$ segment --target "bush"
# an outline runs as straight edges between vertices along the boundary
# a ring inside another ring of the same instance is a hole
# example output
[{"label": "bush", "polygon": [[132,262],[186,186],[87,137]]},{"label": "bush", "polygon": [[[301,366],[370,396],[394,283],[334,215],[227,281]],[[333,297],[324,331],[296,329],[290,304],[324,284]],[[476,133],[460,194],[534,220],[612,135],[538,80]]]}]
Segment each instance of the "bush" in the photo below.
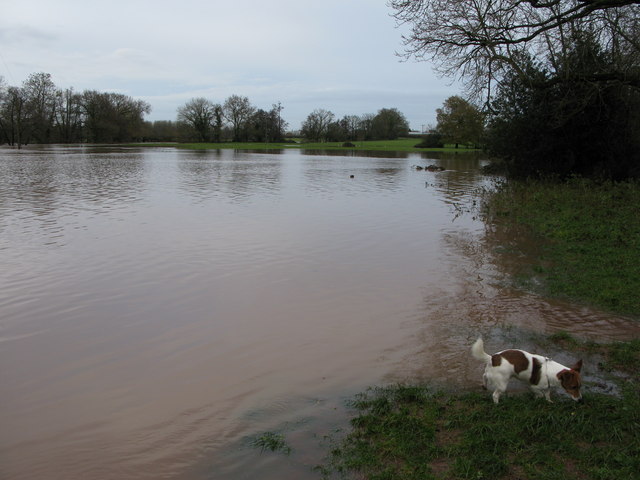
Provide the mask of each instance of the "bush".
[{"label": "bush", "polygon": [[623,83],[611,81],[596,82],[600,71],[607,71],[609,57],[587,36],[577,38],[573,51],[567,53],[558,71],[551,75],[531,59],[525,76],[513,74],[504,81],[492,106],[494,113],[489,120],[488,143],[491,152],[504,160],[509,175],[519,178],[542,177],[558,177],[562,179],[577,175],[618,180],[640,176],[640,89]]},{"label": "bush", "polygon": [[438,133],[431,133],[424,136],[422,142],[418,143],[415,148],[444,148],[443,136]]}]

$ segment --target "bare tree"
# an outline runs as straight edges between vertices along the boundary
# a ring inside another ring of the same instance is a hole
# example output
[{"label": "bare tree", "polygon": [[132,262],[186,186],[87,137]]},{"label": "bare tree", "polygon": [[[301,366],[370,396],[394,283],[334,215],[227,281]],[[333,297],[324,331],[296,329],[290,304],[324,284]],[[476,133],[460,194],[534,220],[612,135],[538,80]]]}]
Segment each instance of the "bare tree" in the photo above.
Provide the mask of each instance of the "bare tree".
[{"label": "bare tree", "polygon": [[521,60],[532,56],[548,63],[549,69],[566,51],[571,35],[576,29],[589,30],[596,34],[601,45],[608,47],[616,58],[608,72],[593,72],[591,81],[617,81],[640,87],[640,74],[637,68],[640,46],[639,0],[392,0],[388,3],[395,11],[393,15],[399,23],[409,25],[412,31],[404,37],[405,57],[433,62],[436,71],[447,76],[458,76],[465,81],[470,94],[490,96],[492,82],[500,81],[506,72],[513,71],[526,77],[526,69]]},{"label": "bare tree", "polygon": [[35,141],[41,143],[50,143],[56,112],[58,91],[49,73],[40,72],[31,74],[23,84],[23,89],[27,106],[31,119],[33,135]]},{"label": "bare tree", "polygon": [[237,95],[231,95],[225,102],[223,106],[223,112],[226,119],[231,123],[233,131],[233,141],[242,141],[246,135],[242,135],[246,132],[247,123],[255,111],[256,109],[251,104],[248,98]]},{"label": "bare tree", "polygon": [[317,109],[310,113],[302,125],[301,132],[304,138],[313,141],[325,141],[329,125],[334,120],[334,115],[332,112],[322,109]]},{"label": "bare tree", "polygon": [[82,126],[82,108],[81,95],[74,92],[73,88],[68,88],[63,91],[59,91],[56,96],[57,102],[57,106],[55,109],[55,125],[57,132],[59,141],[66,143],[76,142],[81,140]]},{"label": "bare tree", "polygon": [[83,92],[81,99],[84,124],[84,135],[88,141],[101,143],[124,142],[139,139],[142,135],[144,124],[143,115],[150,112],[151,106],[143,101],[134,99],[124,94],[103,92],[89,90]]},{"label": "bare tree", "polygon": [[210,140],[210,132],[216,118],[216,105],[212,102],[200,96],[189,101],[183,106],[178,109],[177,120],[186,124],[196,133],[198,141],[204,142]]},{"label": "bare tree", "polygon": [[367,113],[369,114],[364,114],[360,116],[360,120],[358,129],[359,131],[359,138],[363,140],[367,140],[372,139],[373,135],[373,122],[376,115],[372,113]]},{"label": "bare tree", "polygon": [[280,101],[276,104],[272,104],[272,108],[271,113],[277,119],[275,131],[273,137],[273,141],[280,141],[284,139],[285,130],[288,124],[282,117],[282,111],[284,108]]},{"label": "bare tree", "polygon": [[26,95],[22,88],[10,86],[2,92],[0,108],[0,133],[2,136],[3,142],[13,146],[17,144],[18,148],[29,143],[31,132],[31,120],[27,106]]},{"label": "bare tree", "polygon": [[340,122],[344,129],[346,136],[347,140],[357,140],[361,119],[358,115],[345,115]]}]

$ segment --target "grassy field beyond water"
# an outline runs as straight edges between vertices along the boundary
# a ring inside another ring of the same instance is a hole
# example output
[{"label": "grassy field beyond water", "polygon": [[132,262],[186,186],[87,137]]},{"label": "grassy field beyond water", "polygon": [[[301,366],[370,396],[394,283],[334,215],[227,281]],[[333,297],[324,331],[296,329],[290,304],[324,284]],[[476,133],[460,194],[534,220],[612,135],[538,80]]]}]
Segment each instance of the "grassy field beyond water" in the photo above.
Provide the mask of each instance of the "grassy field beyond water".
[{"label": "grassy field beyond water", "polygon": [[452,145],[446,145],[445,148],[415,148],[423,140],[420,138],[402,138],[394,140],[377,140],[357,141],[351,142],[353,146],[345,146],[344,142],[308,142],[297,141],[277,143],[260,143],[234,142],[212,143],[193,143],[173,144],[175,147],[199,150],[212,149],[264,150],[285,149],[322,150],[351,151],[376,151],[399,152],[409,152],[418,153],[422,151],[464,152],[474,150],[463,147],[457,149]]}]

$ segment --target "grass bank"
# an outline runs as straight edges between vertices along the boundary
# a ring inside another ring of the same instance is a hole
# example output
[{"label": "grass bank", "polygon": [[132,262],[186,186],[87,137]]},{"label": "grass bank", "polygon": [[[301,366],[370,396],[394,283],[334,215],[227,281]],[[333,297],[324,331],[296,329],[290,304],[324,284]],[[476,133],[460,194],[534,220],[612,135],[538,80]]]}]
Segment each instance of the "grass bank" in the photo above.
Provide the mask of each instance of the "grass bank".
[{"label": "grass bank", "polygon": [[356,411],[348,434],[334,444],[326,464],[317,468],[327,478],[365,478],[369,480],[426,479],[518,479],[522,480],[583,479],[635,479],[640,471],[640,390],[637,385],[640,368],[640,341],[610,345],[582,344],[565,334],[551,340],[562,342],[574,349],[589,349],[603,355],[603,363],[614,369],[623,369],[628,380],[621,380],[622,398],[600,394],[587,394],[585,402],[581,404],[556,396],[553,405],[527,394],[508,395],[497,407],[490,401],[488,393],[443,394],[424,386],[400,386],[372,389],[354,399],[352,406]]},{"label": "grass bank", "polygon": [[508,226],[512,224],[525,225],[539,238],[542,246],[542,255],[532,267],[532,273],[543,279],[544,294],[567,297],[616,312],[640,316],[640,182],[598,183],[589,180],[577,179],[565,183],[539,182],[508,182],[489,196],[486,206],[489,221]]},{"label": "grass bank", "polygon": [[468,151],[472,151],[472,149],[463,148],[455,149],[453,145],[442,148],[435,148],[429,149],[417,148],[414,146],[423,141],[419,138],[401,138],[403,139],[376,141],[361,141],[351,142],[355,146],[345,147],[343,142],[306,143],[301,141],[281,143],[252,143],[236,142],[214,143],[191,143],[175,144],[174,147],[199,150],[210,149],[262,150],[298,149],[311,150],[359,151],[419,152],[426,151],[440,151],[445,152]]}]

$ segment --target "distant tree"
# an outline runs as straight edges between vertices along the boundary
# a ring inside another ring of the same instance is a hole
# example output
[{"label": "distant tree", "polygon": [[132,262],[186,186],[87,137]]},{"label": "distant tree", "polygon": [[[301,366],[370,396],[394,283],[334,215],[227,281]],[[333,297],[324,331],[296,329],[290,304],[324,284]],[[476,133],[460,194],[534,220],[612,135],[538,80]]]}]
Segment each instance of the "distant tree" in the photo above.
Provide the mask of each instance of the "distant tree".
[{"label": "distant tree", "polygon": [[50,143],[53,131],[54,123],[56,112],[56,108],[58,104],[57,97],[59,93],[49,73],[40,72],[31,74],[23,84],[23,89],[26,105],[25,105],[29,112],[33,137],[33,141],[40,143]]},{"label": "distant tree", "polygon": [[354,141],[359,138],[360,130],[359,131],[361,118],[355,115],[346,115],[339,120],[330,123],[327,130],[327,141],[337,142]]},{"label": "distant tree", "polygon": [[271,138],[272,126],[272,120],[268,112],[262,109],[257,109],[252,115],[249,121],[247,136],[248,141],[261,142],[269,142]]},{"label": "distant tree", "polygon": [[332,112],[322,109],[317,109],[310,113],[302,124],[301,133],[306,140],[319,142],[322,141],[326,141],[330,123],[333,121],[334,115]]},{"label": "distant tree", "polygon": [[213,127],[213,141],[217,143],[222,142],[222,132],[224,124],[223,121],[223,107],[219,104],[214,104]]},{"label": "distant tree", "polygon": [[376,114],[369,113],[361,116],[358,128],[359,138],[363,140],[371,140],[373,137],[373,122]]},{"label": "distant tree", "polygon": [[58,91],[56,95],[56,101],[57,105],[55,109],[54,128],[55,128],[57,141],[67,143],[78,142],[82,140],[82,128],[83,124],[82,113],[82,96],[74,92],[73,88],[68,88],[62,91]]},{"label": "distant tree", "polygon": [[13,146],[20,147],[29,143],[31,136],[31,120],[27,106],[27,101],[24,89],[18,87],[8,86],[2,93],[0,108],[0,126],[3,142]]},{"label": "distant tree", "polygon": [[282,111],[284,108],[280,102],[272,105],[272,112],[276,119],[277,119],[275,136],[274,141],[280,141],[284,140],[285,133],[286,127],[287,129],[288,124],[282,117]]},{"label": "distant tree", "polygon": [[248,122],[255,110],[247,97],[237,95],[233,95],[225,100],[223,107],[223,113],[225,117],[231,124],[233,131],[233,141],[242,141],[246,139],[247,133]]},{"label": "distant tree", "polygon": [[134,99],[128,96],[117,93],[106,93],[89,90],[82,93],[82,104],[86,139],[91,142],[103,143],[124,142],[142,138],[144,123],[144,114],[149,113],[151,108],[149,104],[143,101]]},{"label": "distant tree", "polygon": [[114,121],[114,113],[107,94],[92,90],[87,90],[82,93],[81,105],[82,103],[84,131],[85,139],[90,142],[112,142],[117,134],[117,126]]},{"label": "distant tree", "polygon": [[372,122],[372,137],[376,139],[387,140],[397,139],[398,137],[407,135],[409,132],[409,125],[404,115],[395,108],[384,108],[379,110]]},{"label": "distant tree", "polygon": [[5,124],[6,120],[4,116],[5,114],[6,104],[8,96],[7,91],[7,86],[5,82],[4,77],[0,75],[0,144],[8,143],[8,139],[6,134],[8,126]]},{"label": "distant tree", "polygon": [[191,99],[183,106],[177,109],[177,121],[183,123],[194,132],[196,140],[200,142],[205,142],[210,140],[211,130],[216,118],[216,110],[217,106],[205,98],[201,97]]},{"label": "distant tree", "polygon": [[326,141],[335,142],[343,142],[347,140],[347,132],[344,124],[341,120],[330,122],[328,126],[327,125]]},{"label": "distant tree", "polygon": [[172,142],[177,141],[178,135],[177,126],[175,122],[163,120],[158,120],[160,121],[145,122],[145,127],[144,140],[152,142]]},{"label": "distant tree", "polygon": [[267,111],[260,109],[255,111],[252,115],[249,121],[248,140],[259,142],[275,142],[282,141],[284,137],[283,129],[286,125],[280,115],[282,108],[280,104],[274,104],[271,110]]},{"label": "distant tree", "polygon": [[442,135],[444,143],[454,143],[457,149],[459,144],[472,144],[477,145],[480,143],[483,131],[484,117],[481,111],[476,107],[464,99],[458,96],[453,96],[446,99],[442,108],[436,110],[437,125],[436,130]]},{"label": "distant tree", "polygon": [[354,115],[346,115],[340,120],[341,126],[345,133],[346,140],[354,141],[358,139],[359,132],[361,124],[361,117]]}]

